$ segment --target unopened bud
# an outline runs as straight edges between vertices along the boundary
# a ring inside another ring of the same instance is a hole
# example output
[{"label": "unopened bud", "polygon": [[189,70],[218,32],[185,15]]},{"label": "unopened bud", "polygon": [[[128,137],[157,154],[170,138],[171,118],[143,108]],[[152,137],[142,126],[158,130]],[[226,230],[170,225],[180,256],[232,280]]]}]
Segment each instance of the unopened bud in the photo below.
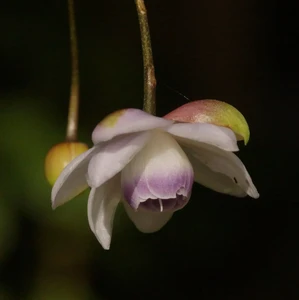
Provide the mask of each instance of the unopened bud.
[{"label": "unopened bud", "polygon": [[54,185],[55,182],[64,168],[75,158],[84,152],[88,150],[88,146],[86,144],[78,142],[64,142],[55,145],[51,148],[47,154],[45,161],[45,175],[50,185]]},{"label": "unopened bud", "polygon": [[244,116],[236,108],[229,104],[222,101],[207,99],[201,100],[194,101],[187,103],[167,114],[164,118],[172,120],[179,122],[185,122],[192,123],[196,122],[203,123],[210,123],[216,125],[230,128],[236,135],[238,140],[244,140],[245,145],[248,143],[250,135],[249,127],[247,122]]}]

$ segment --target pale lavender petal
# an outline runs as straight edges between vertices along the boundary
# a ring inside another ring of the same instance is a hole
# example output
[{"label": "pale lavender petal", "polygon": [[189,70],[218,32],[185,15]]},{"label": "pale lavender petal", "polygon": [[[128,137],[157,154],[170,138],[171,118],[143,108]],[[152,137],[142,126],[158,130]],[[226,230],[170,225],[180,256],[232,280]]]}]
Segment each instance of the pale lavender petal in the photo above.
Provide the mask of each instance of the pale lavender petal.
[{"label": "pale lavender petal", "polygon": [[159,231],[171,218],[173,214],[173,211],[159,212],[153,212],[146,210],[142,209],[142,208],[137,211],[133,210],[128,204],[124,202],[124,206],[127,213],[129,217],[132,221],[138,230],[144,233],[151,233]]},{"label": "pale lavender petal", "polygon": [[100,150],[91,160],[88,167],[88,183],[92,188],[96,188],[114,176],[124,168],[134,157],[147,143],[151,136],[151,132],[138,132],[140,133],[135,133],[121,136],[117,137],[110,141],[100,144]]},{"label": "pale lavender petal", "polygon": [[231,129],[211,124],[205,123],[178,123],[170,126],[166,131],[179,138],[178,140],[180,144],[191,144],[195,142],[203,143],[215,146],[221,149],[229,151],[238,151],[238,148],[236,136]]},{"label": "pale lavender petal", "polygon": [[186,196],[181,195],[177,194],[176,198],[170,199],[149,199],[144,202],[140,202],[138,209],[142,208],[149,211],[154,212],[160,212],[171,211],[173,212],[182,208],[188,203],[189,197],[190,195],[186,197]]},{"label": "pale lavender petal", "polygon": [[53,186],[51,195],[52,205],[53,209],[65,203],[73,198],[85,190],[88,186],[86,179],[86,174],[88,169],[88,165],[93,155],[95,155],[100,149],[97,145],[78,156],[67,165],[63,170]]},{"label": "pale lavender petal", "polygon": [[88,218],[90,227],[93,232],[104,249],[107,250],[110,248],[112,233],[114,216],[119,202],[120,202],[121,198],[120,176],[117,175],[98,188],[93,188],[90,193],[88,201]]},{"label": "pale lavender petal", "polygon": [[[191,193],[193,181],[193,169],[188,159],[182,149],[171,135],[165,132],[157,131],[141,152],[125,167],[121,174],[121,182],[124,196],[128,203],[135,209],[139,208],[140,203],[153,199],[158,199],[163,200],[162,210],[169,206],[166,202],[177,201],[174,205],[174,209],[179,209],[189,200]],[[182,204],[179,200],[182,195],[186,202]]]},{"label": "pale lavender petal", "polygon": [[102,120],[95,128],[92,134],[92,140],[94,144],[110,140],[115,137],[119,135],[150,130],[158,128],[164,128],[174,123],[174,121],[169,120],[151,115],[143,111],[138,109],[131,108],[117,111],[109,115]]},{"label": "pale lavender petal", "polygon": [[254,185],[250,176],[241,160],[233,153],[221,150],[215,147],[206,145],[201,145],[201,147],[195,148],[183,148],[188,155],[195,171],[195,177],[196,181],[216,191],[240,197],[244,197],[246,194],[253,198],[259,198],[259,193]]}]

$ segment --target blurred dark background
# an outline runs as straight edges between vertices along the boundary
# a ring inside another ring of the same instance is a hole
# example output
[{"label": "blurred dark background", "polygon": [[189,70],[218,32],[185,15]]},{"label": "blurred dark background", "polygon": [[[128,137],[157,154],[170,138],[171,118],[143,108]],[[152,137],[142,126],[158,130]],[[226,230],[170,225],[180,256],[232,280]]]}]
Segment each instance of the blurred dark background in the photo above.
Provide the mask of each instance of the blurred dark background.
[{"label": "blurred dark background", "polygon": [[[242,147],[240,156],[247,167],[261,195],[260,199],[240,199],[221,195],[195,184],[192,198],[187,207],[176,213],[172,220],[158,233],[147,235],[138,232],[121,209],[117,213],[111,251],[103,251],[89,228],[86,213],[87,192],[53,212],[50,205],[51,188],[45,180],[43,167],[45,155],[52,145],[64,141],[70,82],[70,67],[67,6],[66,1],[15,1],[2,1],[0,5],[0,131],[0,299],[67,299],[118,299],[124,297],[135,299],[233,299],[299,299],[299,207],[296,187],[298,178],[298,143],[299,53],[298,6],[287,1],[175,0],[146,0],[149,17],[158,85],[157,91],[158,115],[162,116],[188,101],[167,87],[178,90],[192,100],[213,98],[225,101],[235,106],[245,115],[251,130],[251,139],[247,147]],[[76,1],[78,37],[79,41],[81,82],[80,140],[91,145],[90,135],[95,125],[107,114],[119,108],[132,107],[142,108],[143,74],[139,27],[133,1]]]}]

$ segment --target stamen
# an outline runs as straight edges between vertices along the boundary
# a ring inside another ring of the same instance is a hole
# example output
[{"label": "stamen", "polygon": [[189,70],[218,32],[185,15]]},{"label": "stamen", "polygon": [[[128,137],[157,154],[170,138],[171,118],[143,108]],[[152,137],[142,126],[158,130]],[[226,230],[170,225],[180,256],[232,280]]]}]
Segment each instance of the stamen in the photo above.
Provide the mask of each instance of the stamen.
[{"label": "stamen", "polygon": [[163,207],[162,200],[160,199],[158,199],[160,207],[160,212],[163,212]]}]

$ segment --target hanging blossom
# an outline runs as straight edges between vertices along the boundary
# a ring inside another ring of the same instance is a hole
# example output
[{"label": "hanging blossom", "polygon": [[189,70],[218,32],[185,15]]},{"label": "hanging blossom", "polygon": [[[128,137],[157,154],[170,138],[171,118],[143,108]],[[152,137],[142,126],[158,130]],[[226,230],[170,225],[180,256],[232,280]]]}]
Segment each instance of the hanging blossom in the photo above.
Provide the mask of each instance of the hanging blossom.
[{"label": "hanging blossom", "polygon": [[243,116],[234,108],[226,103],[214,100],[202,100],[189,103],[175,110],[162,118],[151,115],[141,110],[131,108],[117,111],[107,116],[97,125],[92,134],[93,147],[77,157],[66,166],[55,183],[52,190],[52,205],[53,209],[67,202],[89,187],[91,188],[88,201],[88,218],[90,227],[104,249],[110,248],[114,216],[117,206],[122,203],[130,219],[141,232],[150,233],[160,230],[170,219],[175,211],[182,209],[188,202],[190,198],[194,181],[217,192],[243,198],[247,195],[257,199],[259,195],[245,167],[241,161],[233,152],[238,151],[237,139],[242,139],[247,143],[249,136],[248,126]]}]

